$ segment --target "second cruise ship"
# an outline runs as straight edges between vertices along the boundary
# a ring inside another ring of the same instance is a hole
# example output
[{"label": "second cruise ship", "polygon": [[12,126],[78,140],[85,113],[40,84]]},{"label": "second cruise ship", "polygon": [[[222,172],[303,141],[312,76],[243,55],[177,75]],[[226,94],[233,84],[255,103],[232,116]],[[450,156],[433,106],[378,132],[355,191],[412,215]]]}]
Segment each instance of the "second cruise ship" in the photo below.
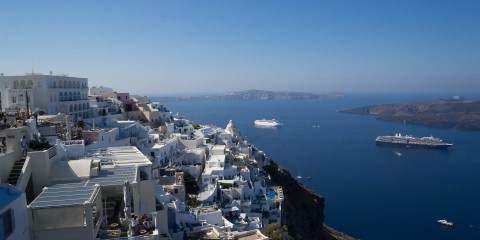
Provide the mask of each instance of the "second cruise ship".
[{"label": "second cruise ship", "polygon": [[376,145],[383,145],[404,146],[408,147],[431,148],[447,148],[453,145],[449,143],[445,143],[440,139],[432,136],[428,137],[423,137],[419,138],[408,135],[403,136],[399,133],[397,133],[393,136],[378,136],[376,139]]}]

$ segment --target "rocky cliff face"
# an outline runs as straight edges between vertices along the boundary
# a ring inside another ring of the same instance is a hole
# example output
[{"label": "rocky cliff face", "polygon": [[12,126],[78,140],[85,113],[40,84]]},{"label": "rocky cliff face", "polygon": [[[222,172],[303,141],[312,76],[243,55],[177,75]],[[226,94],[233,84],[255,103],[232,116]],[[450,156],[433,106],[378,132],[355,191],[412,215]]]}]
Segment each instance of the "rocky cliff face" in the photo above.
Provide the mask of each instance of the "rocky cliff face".
[{"label": "rocky cliff face", "polygon": [[277,165],[273,160],[270,164],[264,167],[265,171],[270,174],[271,177],[274,182],[283,188],[284,198],[284,221],[288,227],[289,235],[297,239],[316,239],[320,240],[343,239],[348,240],[353,238],[338,232],[331,228],[324,226],[324,197],[317,194],[308,189],[294,178],[291,175],[288,171],[282,167]]}]

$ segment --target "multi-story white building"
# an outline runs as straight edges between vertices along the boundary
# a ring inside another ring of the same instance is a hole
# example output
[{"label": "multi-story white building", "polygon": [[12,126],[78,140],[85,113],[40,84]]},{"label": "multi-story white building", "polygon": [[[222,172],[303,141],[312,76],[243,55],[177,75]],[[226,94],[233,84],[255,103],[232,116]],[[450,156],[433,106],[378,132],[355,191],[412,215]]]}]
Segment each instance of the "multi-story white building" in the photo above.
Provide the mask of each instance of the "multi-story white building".
[{"label": "multi-story white building", "polygon": [[28,108],[33,110],[38,109],[43,110],[46,114],[55,115],[59,112],[71,115],[76,122],[81,119],[90,117],[90,104],[88,98],[88,78],[70,77],[66,75],[44,75],[35,73],[33,74],[27,74],[23,76],[6,76],[0,75],[1,106],[3,110],[10,109],[14,110],[23,109],[27,109],[27,100],[28,102]]},{"label": "multi-story white building", "polygon": [[89,95],[95,95],[102,96],[109,93],[113,93],[115,91],[111,88],[102,86],[92,86],[94,87],[90,87],[89,91]]}]

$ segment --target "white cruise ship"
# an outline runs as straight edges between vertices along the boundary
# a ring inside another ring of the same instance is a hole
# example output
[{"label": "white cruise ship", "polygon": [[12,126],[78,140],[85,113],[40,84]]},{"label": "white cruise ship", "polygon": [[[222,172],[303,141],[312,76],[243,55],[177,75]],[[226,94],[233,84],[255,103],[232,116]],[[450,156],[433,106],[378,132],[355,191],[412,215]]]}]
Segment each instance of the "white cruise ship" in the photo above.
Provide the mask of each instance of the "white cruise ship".
[{"label": "white cruise ship", "polygon": [[269,127],[275,127],[283,125],[283,124],[278,121],[279,120],[273,119],[262,119],[260,120],[255,120],[254,122],[256,126]]}]

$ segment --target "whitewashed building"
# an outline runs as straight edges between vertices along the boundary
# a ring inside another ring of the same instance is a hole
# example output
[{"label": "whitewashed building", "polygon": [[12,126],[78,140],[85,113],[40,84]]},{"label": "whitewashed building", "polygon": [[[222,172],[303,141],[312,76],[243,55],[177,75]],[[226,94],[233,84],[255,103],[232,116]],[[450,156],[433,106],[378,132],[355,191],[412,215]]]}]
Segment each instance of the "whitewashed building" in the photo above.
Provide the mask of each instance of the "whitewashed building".
[{"label": "whitewashed building", "polygon": [[89,88],[89,95],[97,95],[102,96],[109,93],[113,93],[115,91],[111,88],[102,86],[94,86]]},{"label": "whitewashed building", "polygon": [[32,110],[38,109],[50,115],[54,115],[60,112],[71,115],[75,121],[85,118],[89,118],[91,113],[88,98],[88,78],[70,77],[66,75],[45,75],[34,73],[20,76],[8,76],[0,75],[0,85],[2,109],[10,109],[14,110],[23,109],[27,109],[27,101],[28,103],[28,108]]}]

